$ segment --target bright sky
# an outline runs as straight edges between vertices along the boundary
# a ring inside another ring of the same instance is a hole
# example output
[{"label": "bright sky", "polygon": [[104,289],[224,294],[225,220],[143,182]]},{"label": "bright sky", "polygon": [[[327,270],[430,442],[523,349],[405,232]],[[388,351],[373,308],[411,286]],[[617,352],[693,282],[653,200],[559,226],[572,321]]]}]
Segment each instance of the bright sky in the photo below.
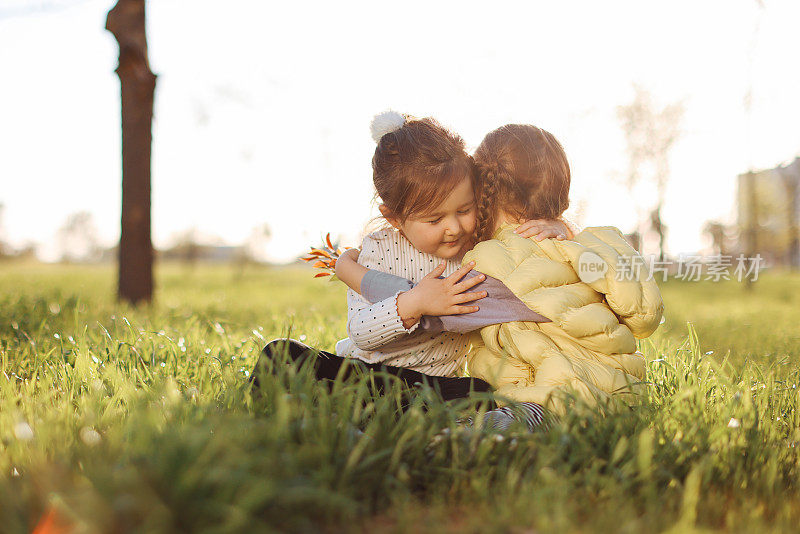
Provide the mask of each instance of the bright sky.
[{"label": "bright sky", "polygon": [[[370,118],[387,107],[419,116],[431,115],[464,136],[473,148],[489,130],[508,122],[529,122],[553,132],[563,143],[573,166],[572,215],[581,225],[615,225],[628,232],[655,201],[646,186],[631,195],[621,182],[627,163],[615,108],[632,100],[634,82],[648,89],[660,103],[685,101],[685,134],[672,155],[672,174],[663,218],[670,229],[669,249],[672,253],[700,251],[707,243],[700,233],[706,219],[734,222],[735,176],[747,169],[773,167],[800,154],[800,73],[795,64],[800,44],[800,3],[792,0],[766,0],[763,11],[756,0],[681,1],[447,2],[265,2],[257,0],[163,0],[148,2],[148,36],[151,67],[158,76],[153,133],[153,232],[156,246],[167,246],[175,233],[194,227],[232,243],[244,241],[253,227],[267,222],[274,233],[266,255],[277,261],[293,259],[328,230],[352,245],[376,210],[372,203]],[[120,123],[116,41],[103,27],[113,0],[0,0],[0,203],[4,204],[3,238],[18,246],[29,241],[42,242],[41,256],[52,257],[55,233],[71,212],[90,211],[106,245],[118,239],[120,206]],[[752,82],[753,108],[749,120],[742,102]]]}]

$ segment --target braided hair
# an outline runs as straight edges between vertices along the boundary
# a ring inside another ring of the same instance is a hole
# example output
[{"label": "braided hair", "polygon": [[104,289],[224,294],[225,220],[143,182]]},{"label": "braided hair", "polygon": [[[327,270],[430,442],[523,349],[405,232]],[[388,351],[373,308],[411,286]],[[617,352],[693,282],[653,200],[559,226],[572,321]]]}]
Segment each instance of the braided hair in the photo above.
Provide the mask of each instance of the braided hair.
[{"label": "braided hair", "polygon": [[552,134],[533,125],[508,124],[488,133],[475,152],[477,217],[476,240],[491,239],[502,211],[518,219],[555,219],[562,215],[569,205],[570,169],[563,147]]}]

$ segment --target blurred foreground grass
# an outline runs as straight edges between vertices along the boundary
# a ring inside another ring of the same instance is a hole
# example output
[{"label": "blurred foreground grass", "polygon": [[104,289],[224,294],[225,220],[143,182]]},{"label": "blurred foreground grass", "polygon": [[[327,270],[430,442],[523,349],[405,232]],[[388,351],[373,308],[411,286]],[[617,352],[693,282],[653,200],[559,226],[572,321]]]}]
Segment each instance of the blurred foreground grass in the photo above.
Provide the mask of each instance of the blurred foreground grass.
[{"label": "blurred foreground grass", "polygon": [[[290,334],[327,350],[344,334],[344,290],[340,285],[312,280],[307,269],[206,267],[163,266],[158,270],[158,296],[155,305],[135,309],[114,303],[114,273],[111,268],[0,264],[0,531],[29,532],[49,509],[85,532],[162,532],[374,531],[479,532],[512,530],[626,532],[705,529],[794,531],[800,520],[799,392],[798,298],[800,279],[783,274],[762,279],[753,294],[745,296],[740,285],[669,283],[663,288],[668,312],[665,326],[641,347],[649,362],[649,395],[637,409],[603,417],[579,406],[548,433],[495,435],[460,431],[455,419],[472,410],[468,401],[444,405],[424,391],[409,411],[397,413],[397,394],[378,399],[369,397],[364,381],[340,385],[330,393],[310,380],[307,372],[284,369],[265,379],[264,396],[252,398],[245,381],[265,340]],[[700,339],[686,329],[686,320],[694,320]]]}]

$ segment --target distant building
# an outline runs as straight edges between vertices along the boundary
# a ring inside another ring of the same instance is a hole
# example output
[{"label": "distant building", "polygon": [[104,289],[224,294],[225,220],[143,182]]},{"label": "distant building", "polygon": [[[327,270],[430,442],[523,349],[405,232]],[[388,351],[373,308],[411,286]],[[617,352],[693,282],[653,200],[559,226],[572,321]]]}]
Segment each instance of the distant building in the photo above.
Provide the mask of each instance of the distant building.
[{"label": "distant building", "polygon": [[210,263],[227,263],[240,261],[244,253],[243,247],[239,246],[217,245],[208,245],[193,243],[182,243],[167,249],[157,251],[158,260],[175,261],[179,261],[191,263],[197,262]]},{"label": "distant building", "polygon": [[800,224],[800,156],[790,164],[756,172],[740,174],[737,181],[737,222],[740,239],[740,249],[746,254],[760,253],[771,265],[780,264],[796,267],[800,266],[800,246],[798,232]]}]

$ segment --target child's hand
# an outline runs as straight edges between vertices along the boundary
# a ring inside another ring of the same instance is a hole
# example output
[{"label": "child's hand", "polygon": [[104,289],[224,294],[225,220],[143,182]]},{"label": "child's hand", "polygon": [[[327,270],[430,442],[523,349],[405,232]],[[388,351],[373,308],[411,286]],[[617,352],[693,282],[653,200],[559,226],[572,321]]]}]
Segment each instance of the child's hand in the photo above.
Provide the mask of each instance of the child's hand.
[{"label": "child's hand", "polygon": [[465,306],[461,304],[481,299],[487,295],[487,291],[473,292],[464,292],[486,279],[483,274],[458,282],[474,267],[474,262],[469,263],[442,280],[438,278],[444,272],[446,265],[442,262],[411,290],[401,293],[398,297],[397,303],[400,316],[407,328],[418,322],[422,315],[436,316],[462,314],[478,311],[478,306]]},{"label": "child's hand", "polygon": [[554,238],[560,240],[574,237],[568,226],[564,221],[556,219],[556,220],[537,219],[535,220],[527,220],[513,231],[524,238],[534,237],[535,241],[541,241],[548,238]]},{"label": "child's hand", "polygon": [[334,271],[338,278],[339,274],[340,266],[344,264],[353,263],[357,263],[358,258],[360,254],[360,250],[356,248],[351,248],[343,252],[336,261],[335,267]]}]

